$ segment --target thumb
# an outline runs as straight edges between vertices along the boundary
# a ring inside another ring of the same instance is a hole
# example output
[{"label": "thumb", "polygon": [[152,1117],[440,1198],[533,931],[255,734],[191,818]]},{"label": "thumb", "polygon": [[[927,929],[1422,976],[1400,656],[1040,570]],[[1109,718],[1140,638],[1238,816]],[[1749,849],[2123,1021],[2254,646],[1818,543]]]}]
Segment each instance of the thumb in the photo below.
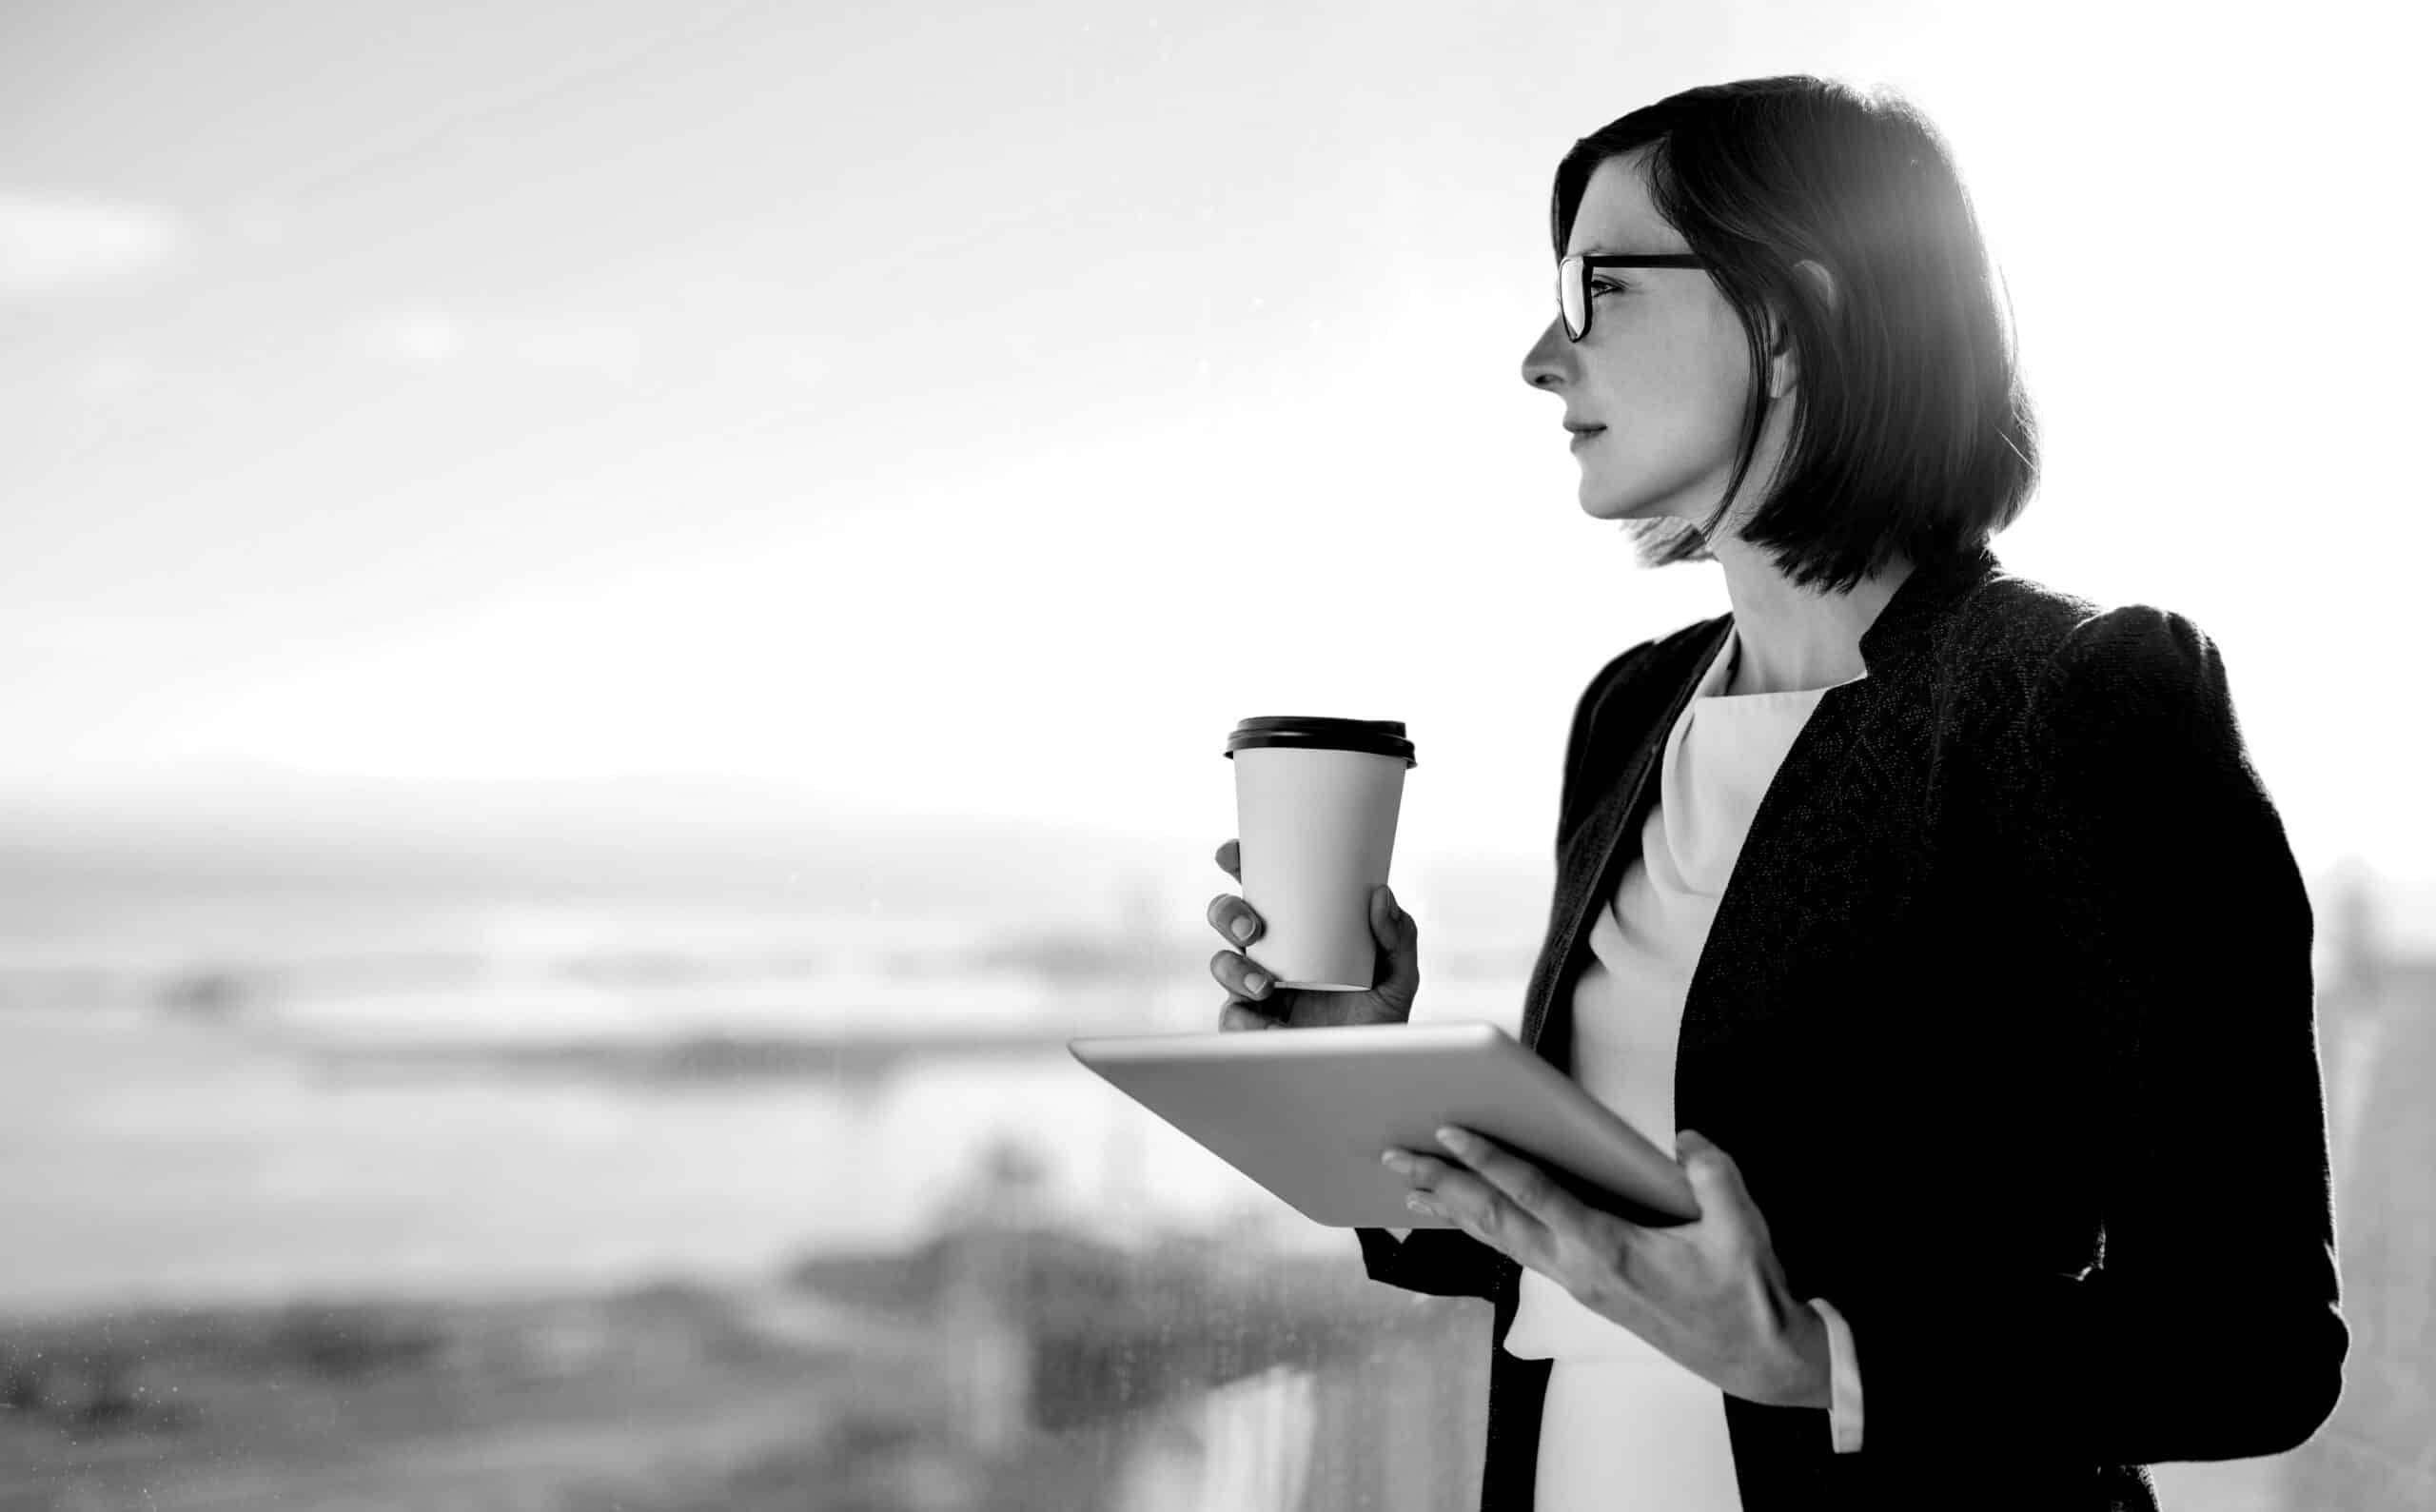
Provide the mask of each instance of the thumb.
[{"label": "thumb", "polygon": [[1408,989],[1418,987],[1417,922],[1397,905],[1390,888],[1383,884],[1374,891],[1371,907],[1372,933],[1389,957],[1389,970],[1379,985],[1392,984]]},{"label": "thumb", "polygon": [[1678,1130],[1677,1140],[1679,1162],[1696,1186],[1719,1185],[1739,1185],[1740,1180],[1739,1167],[1725,1150],[1706,1136],[1689,1129]]},{"label": "thumb", "polygon": [[1382,947],[1392,951],[1398,946],[1402,931],[1410,921],[1395,902],[1391,888],[1384,884],[1373,890],[1370,901],[1370,921],[1374,935]]}]

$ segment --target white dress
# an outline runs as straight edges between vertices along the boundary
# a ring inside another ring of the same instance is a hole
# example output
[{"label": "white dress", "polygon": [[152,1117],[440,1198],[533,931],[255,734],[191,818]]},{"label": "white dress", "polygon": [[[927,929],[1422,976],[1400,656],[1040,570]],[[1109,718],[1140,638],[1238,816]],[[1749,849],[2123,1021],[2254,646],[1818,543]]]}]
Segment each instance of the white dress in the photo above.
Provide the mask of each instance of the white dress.
[{"label": "white dress", "polygon": [[[1659,799],[1640,834],[1640,852],[1591,925],[1592,952],[1572,995],[1574,1078],[1663,1150],[1677,1152],[1673,1095],[1677,1043],[1690,979],[1754,813],[1782,759],[1826,689],[1724,697],[1739,641],[1732,632],[1668,736],[1660,763]],[[1526,1267],[1522,1274],[1518,1315],[1503,1346],[1516,1357],[1552,1360],[1537,1455],[1536,1512],[1739,1512],[1740,1502],[1719,1388],[1674,1362],[1621,1325],[1590,1311],[1554,1282]]]}]

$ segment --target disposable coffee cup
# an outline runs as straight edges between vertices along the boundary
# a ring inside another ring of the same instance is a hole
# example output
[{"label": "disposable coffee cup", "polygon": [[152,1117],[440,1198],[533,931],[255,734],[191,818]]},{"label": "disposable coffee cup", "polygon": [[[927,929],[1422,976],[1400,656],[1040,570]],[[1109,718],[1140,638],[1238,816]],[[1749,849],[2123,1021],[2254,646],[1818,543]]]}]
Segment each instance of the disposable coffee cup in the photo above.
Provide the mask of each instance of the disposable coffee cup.
[{"label": "disposable coffee cup", "polygon": [[1250,952],[1280,987],[1322,991],[1365,991],[1374,984],[1378,946],[1369,920],[1369,894],[1388,879],[1405,775],[1417,762],[1403,721],[1302,717],[1263,717],[1243,719],[1228,737],[1226,754],[1234,764],[1242,896],[1265,924]]}]

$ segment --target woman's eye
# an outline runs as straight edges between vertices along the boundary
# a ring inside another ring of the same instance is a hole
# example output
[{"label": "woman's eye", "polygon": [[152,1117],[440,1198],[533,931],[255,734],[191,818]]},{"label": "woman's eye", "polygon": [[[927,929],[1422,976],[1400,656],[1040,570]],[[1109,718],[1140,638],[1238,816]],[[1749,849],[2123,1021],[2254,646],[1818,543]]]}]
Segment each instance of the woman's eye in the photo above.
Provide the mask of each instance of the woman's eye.
[{"label": "woman's eye", "polygon": [[1603,279],[1593,279],[1587,285],[1589,297],[1594,299],[1603,292],[1623,292],[1623,286],[1611,281]]}]

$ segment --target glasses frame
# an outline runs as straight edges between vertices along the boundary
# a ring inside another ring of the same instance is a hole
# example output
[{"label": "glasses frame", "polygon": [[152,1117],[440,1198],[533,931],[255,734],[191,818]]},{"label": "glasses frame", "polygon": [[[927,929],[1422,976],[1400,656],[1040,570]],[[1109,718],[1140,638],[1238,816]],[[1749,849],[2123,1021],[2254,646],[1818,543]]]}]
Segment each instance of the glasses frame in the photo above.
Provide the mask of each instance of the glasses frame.
[{"label": "glasses frame", "polygon": [[[1601,268],[1616,267],[1646,268],[1651,267],[1705,268],[1709,264],[1697,254],[1574,254],[1559,260],[1557,288],[1560,317],[1570,342],[1578,343],[1589,333],[1595,315],[1595,302],[1587,286],[1588,274]],[[1580,330],[1576,330],[1565,298],[1568,284],[1581,287],[1582,315]]]}]

